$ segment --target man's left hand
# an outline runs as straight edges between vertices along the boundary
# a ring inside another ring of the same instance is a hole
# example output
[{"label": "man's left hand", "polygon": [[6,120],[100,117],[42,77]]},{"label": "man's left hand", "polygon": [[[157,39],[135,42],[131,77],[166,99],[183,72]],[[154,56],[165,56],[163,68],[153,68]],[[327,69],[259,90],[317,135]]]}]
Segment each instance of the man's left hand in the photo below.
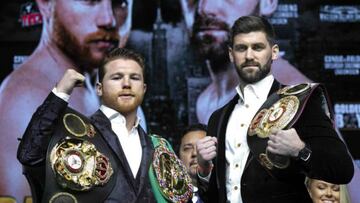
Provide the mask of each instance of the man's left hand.
[{"label": "man's left hand", "polygon": [[280,155],[296,157],[298,156],[299,151],[305,147],[305,143],[302,141],[294,128],[292,128],[288,130],[283,130],[273,129],[270,134],[269,137],[267,149],[271,153]]}]

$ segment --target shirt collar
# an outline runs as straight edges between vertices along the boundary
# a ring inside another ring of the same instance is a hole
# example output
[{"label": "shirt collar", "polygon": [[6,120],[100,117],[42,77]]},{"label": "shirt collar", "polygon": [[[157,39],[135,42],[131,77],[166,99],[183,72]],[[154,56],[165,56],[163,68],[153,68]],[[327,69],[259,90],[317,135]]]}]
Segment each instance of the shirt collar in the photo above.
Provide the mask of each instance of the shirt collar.
[{"label": "shirt collar", "polygon": [[[126,122],[126,120],[124,116],[115,110],[104,105],[102,105],[101,104],[100,109],[110,121],[111,123],[112,121],[112,120],[118,117],[123,121],[124,121],[125,124]],[[135,123],[134,128],[137,128],[140,122],[140,117],[137,116],[136,119]]]},{"label": "shirt collar", "polygon": [[[252,84],[248,84],[244,87],[244,91],[247,91],[251,90],[252,92],[257,98],[262,99],[266,99],[271,88],[274,78],[272,74],[270,74],[258,82]],[[244,101],[244,95],[240,88],[240,86],[239,84],[236,88],[237,93],[239,96],[241,101]]]}]

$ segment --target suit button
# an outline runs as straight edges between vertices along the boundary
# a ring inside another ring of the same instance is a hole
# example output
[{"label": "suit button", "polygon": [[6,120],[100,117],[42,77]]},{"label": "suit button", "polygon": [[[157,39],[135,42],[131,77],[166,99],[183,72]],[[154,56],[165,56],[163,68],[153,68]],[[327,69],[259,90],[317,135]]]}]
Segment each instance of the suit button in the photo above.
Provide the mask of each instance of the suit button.
[{"label": "suit button", "polygon": [[234,190],[238,190],[238,186],[234,186]]}]

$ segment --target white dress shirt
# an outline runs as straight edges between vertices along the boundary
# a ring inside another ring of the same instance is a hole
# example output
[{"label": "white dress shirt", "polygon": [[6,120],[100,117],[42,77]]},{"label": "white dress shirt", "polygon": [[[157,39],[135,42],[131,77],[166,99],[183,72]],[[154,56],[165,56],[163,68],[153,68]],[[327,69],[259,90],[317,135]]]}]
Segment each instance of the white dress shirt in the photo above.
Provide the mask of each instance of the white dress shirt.
[{"label": "white dress shirt", "polygon": [[266,100],[274,79],[272,75],[269,75],[255,84],[249,84],[244,87],[244,91],[242,93],[239,86],[235,89],[240,97],[230,116],[226,131],[225,149],[226,165],[226,185],[227,199],[232,203],[242,203],[243,201],[241,195],[241,179],[248,156],[250,151],[247,142],[247,131],[252,119],[258,110]]},{"label": "white dress shirt", "polygon": [[129,132],[126,127],[126,121],[125,117],[116,111],[104,105],[100,105],[100,109],[106,116],[110,120],[112,129],[117,136],[120,142],[123,151],[125,155],[134,177],[135,178],[139,169],[141,161],[142,155],[142,148],[138,131],[137,130],[140,120],[138,116],[136,122],[133,128]]},{"label": "white dress shirt", "polygon": [[[120,142],[122,148],[132,172],[134,177],[136,177],[138,170],[140,166],[142,155],[142,148],[139,135],[137,128],[138,128],[140,121],[139,115],[135,124],[129,133],[127,129],[125,117],[116,111],[104,105],[100,105],[100,109],[110,121],[112,129],[117,136]],[[57,91],[56,86],[51,90],[56,96],[67,102],[69,101],[71,95]]]}]

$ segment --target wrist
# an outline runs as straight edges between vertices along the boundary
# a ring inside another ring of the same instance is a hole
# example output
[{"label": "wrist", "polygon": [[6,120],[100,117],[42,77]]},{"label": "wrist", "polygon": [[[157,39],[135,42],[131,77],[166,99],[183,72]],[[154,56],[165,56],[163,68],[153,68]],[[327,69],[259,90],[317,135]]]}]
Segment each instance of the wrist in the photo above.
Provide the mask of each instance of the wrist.
[{"label": "wrist", "polygon": [[297,157],[296,155],[296,160],[301,160],[305,162],[306,162],[310,159],[312,152],[309,146],[310,145],[305,144],[303,148],[299,151]]},{"label": "wrist", "polygon": [[211,161],[210,162],[206,162],[208,163],[202,165],[198,164],[197,168],[197,172],[200,176],[205,177],[207,177],[211,172],[213,168],[213,165]]}]

